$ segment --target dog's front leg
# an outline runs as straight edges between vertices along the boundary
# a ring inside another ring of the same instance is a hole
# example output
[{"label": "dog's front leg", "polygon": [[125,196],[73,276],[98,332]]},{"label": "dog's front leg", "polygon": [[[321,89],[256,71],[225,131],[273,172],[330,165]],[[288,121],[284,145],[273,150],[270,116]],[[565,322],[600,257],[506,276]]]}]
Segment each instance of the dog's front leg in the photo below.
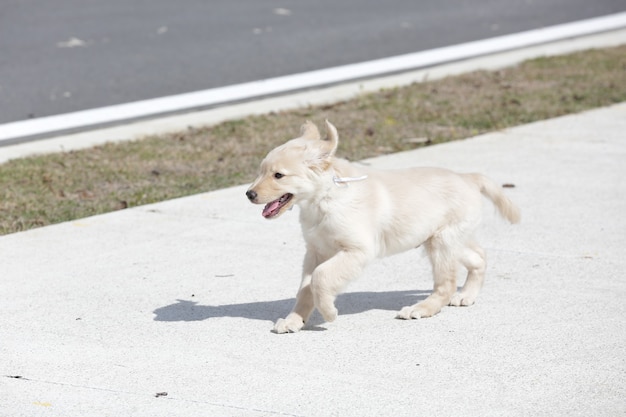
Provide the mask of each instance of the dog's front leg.
[{"label": "dog's front leg", "polygon": [[367,258],[362,252],[356,251],[340,251],[331,258],[318,266],[313,273],[311,284],[315,306],[320,312],[326,321],[331,322],[336,319],[338,312],[334,304],[335,299],[349,281],[358,275],[362,270],[367,262]]},{"label": "dog's front leg", "polygon": [[286,318],[278,320],[275,325],[273,331],[277,333],[291,333],[299,331],[308,319],[313,311],[314,307],[314,303],[311,288],[311,280],[313,272],[318,263],[318,258],[315,252],[309,248],[305,255],[303,266],[302,279],[299,290],[296,297],[296,302],[291,312]]}]

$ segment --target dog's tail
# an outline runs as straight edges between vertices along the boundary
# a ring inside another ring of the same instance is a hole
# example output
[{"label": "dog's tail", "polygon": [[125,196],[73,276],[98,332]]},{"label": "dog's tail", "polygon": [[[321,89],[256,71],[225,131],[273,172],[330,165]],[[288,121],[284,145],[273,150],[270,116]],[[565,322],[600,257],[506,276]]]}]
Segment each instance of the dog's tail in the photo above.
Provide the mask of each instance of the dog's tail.
[{"label": "dog's tail", "polygon": [[512,223],[519,223],[521,216],[519,208],[507,197],[504,194],[499,186],[482,174],[470,174],[475,183],[479,186],[480,191],[486,198],[490,199],[503,217]]}]

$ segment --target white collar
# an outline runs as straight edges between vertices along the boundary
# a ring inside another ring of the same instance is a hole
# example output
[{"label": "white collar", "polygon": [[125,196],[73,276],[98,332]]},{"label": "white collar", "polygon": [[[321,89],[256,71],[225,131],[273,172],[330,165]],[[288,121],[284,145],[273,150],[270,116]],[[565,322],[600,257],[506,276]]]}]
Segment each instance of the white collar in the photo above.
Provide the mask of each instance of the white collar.
[{"label": "white collar", "polygon": [[333,181],[336,186],[349,185],[350,182],[354,182],[366,180],[369,176],[365,175],[358,177],[338,177],[333,171],[333,178],[332,176]]}]

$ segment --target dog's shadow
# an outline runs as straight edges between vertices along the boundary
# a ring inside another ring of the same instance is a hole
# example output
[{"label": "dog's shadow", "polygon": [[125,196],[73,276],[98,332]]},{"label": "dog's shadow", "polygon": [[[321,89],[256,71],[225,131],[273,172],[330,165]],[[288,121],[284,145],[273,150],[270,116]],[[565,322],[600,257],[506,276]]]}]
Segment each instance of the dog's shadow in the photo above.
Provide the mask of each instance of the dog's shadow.
[{"label": "dog's shadow", "polygon": [[[155,321],[171,322],[180,321],[199,321],[222,317],[232,317],[268,321],[274,321],[287,315],[295,302],[295,298],[270,301],[263,301],[237,304],[217,305],[202,305],[190,300],[177,300],[177,302],[154,310]],[[399,311],[402,307],[413,304],[426,298],[432,291],[391,291],[389,292],[353,292],[339,295],[335,303],[340,315],[357,314],[372,310],[380,310]],[[319,314],[315,313],[307,324],[307,328],[313,329],[324,321]]]}]

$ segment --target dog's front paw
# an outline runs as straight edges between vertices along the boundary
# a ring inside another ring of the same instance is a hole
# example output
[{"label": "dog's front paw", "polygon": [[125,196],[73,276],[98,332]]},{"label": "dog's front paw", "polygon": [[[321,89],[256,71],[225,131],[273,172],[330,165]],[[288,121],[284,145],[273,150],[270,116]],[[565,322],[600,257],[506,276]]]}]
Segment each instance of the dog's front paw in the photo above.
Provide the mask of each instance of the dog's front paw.
[{"label": "dog's front paw", "polygon": [[336,319],[338,315],[338,311],[334,304],[334,299],[331,297],[319,297],[316,301],[316,306],[319,311],[326,322],[332,322]]},{"label": "dog's front paw", "polygon": [[304,321],[299,315],[291,313],[284,319],[280,318],[274,325],[273,332],[278,334],[289,333],[294,333],[300,331],[304,325]]},{"label": "dog's front paw", "polygon": [[316,296],[315,299],[315,305],[322,316],[328,322],[335,321],[339,313],[335,305],[335,297],[323,296],[320,297]]},{"label": "dog's front paw", "polygon": [[328,308],[323,311],[321,309],[320,312],[322,316],[326,322],[332,322],[337,319],[338,313],[338,311],[333,305],[332,308]]}]

